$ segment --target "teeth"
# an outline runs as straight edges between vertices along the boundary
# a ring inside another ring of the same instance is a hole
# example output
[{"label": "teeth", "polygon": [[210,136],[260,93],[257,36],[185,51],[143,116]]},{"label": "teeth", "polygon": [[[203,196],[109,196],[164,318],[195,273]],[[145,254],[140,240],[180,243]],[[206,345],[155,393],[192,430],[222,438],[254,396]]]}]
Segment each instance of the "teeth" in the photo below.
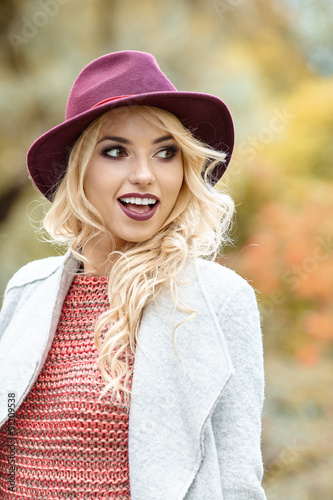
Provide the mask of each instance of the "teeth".
[{"label": "teeth", "polygon": [[144,198],[132,197],[130,198],[120,198],[120,201],[126,203],[134,204],[139,205],[155,205],[157,201],[158,200],[148,198]]}]

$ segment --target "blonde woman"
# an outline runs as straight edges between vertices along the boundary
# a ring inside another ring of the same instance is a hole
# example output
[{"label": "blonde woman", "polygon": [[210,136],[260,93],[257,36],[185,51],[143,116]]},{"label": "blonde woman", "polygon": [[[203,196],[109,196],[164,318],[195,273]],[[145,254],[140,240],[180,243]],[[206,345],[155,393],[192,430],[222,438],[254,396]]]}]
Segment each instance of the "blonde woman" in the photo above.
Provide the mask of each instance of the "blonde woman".
[{"label": "blonde woman", "polygon": [[260,323],[254,292],[248,283],[232,271],[211,261],[227,240],[234,205],[229,196],[212,189],[228,165],[233,146],[233,127],[229,112],[222,100],[210,95],[177,91],[149,53],[125,51],[106,55],[90,63],[78,76],[70,93],[65,121],[38,139],[28,151],[28,168],[36,187],[53,203],[43,223],[54,240],[68,246],[66,255],[33,262],[19,270],[8,284],[1,314],[0,371],[1,410],[0,419],[0,490],[2,499],[41,498],[164,500],[263,500],[260,424],[263,395],[263,367]]}]

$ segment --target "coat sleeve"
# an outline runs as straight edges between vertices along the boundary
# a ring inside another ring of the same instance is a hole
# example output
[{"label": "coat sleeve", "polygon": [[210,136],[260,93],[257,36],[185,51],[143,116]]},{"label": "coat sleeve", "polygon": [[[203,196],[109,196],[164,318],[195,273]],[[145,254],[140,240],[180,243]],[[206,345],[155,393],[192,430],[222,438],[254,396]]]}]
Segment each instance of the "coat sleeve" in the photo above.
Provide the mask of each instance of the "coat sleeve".
[{"label": "coat sleeve", "polygon": [[224,500],[262,500],[266,498],[261,482],[263,470],[260,444],[261,438],[261,415],[264,393],[264,377],[262,340],[259,314],[254,289],[244,280],[242,286],[231,295],[218,314],[220,326],[227,342],[233,366],[234,372],[216,405],[212,415],[212,424],[220,466]]}]

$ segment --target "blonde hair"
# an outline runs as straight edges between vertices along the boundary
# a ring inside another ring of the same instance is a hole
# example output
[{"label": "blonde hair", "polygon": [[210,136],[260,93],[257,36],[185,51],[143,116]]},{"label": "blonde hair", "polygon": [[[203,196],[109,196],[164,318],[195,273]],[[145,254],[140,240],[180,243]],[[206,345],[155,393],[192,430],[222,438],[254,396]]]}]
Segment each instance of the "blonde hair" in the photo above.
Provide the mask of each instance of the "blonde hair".
[{"label": "blonde hair", "polygon": [[[123,397],[127,403],[130,393],[129,382],[133,368],[129,369],[129,356],[135,353],[140,323],[144,308],[155,299],[162,287],[168,287],[175,306],[193,316],[194,312],[178,302],[177,294],[177,280],[186,263],[200,256],[214,260],[222,244],[231,242],[228,234],[234,211],[234,204],[230,196],[212,188],[207,181],[215,165],[225,160],[225,153],[214,150],[198,140],[180,122],[174,115],[162,109],[145,106],[135,106],[137,112],[149,121],[172,135],[183,153],[184,179],[176,204],[163,225],[155,235],[148,240],[140,243],[127,243],[122,252],[110,251],[109,257],[118,257],[111,269],[108,290],[110,309],[101,314],[95,325],[95,341],[99,354],[99,365],[105,385],[102,395],[110,390],[117,401]],[[111,238],[102,218],[86,197],[84,190],[84,181],[88,166],[94,152],[102,121],[103,115],[87,128],[72,148],[67,171],[56,192],[52,206],[44,218],[44,226],[55,241],[66,243],[76,257],[81,261],[87,260],[80,254],[86,242],[97,235]]]}]

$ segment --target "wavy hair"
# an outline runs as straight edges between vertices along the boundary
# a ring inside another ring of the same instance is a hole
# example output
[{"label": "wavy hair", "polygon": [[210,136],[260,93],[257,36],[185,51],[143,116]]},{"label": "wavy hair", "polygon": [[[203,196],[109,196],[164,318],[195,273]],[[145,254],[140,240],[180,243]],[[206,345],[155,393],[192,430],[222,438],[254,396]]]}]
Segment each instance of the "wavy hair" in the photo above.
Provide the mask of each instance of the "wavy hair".
[{"label": "wavy hair", "polygon": [[[159,231],[148,240],[140,243],[127,243],[121,252],[110,249],[109,259],[114,261],[111,268],[108,287],[110,309],[101,314],[95,325],[95,341],[99,354],[99,366],[105,385],[101,397],[110,390],[115,401],[129,401],[132,369],[128,360],[134,354],[138,339],[138,332],[144,308],[155,299],[163,287],[167,287],[176,307],[188,314],[188,319],[195,315],[194,311],[181,304],[178,299],[177,288],[180,274],[186,263],[200,256],[214,260],[224,244],[232,242],[228,236],[234,212],[234,203],[229,195],[212,188],[207,180],[216,164],[225,161],[226,153],[214,150],[194,137],[173,114],[161,109],[147,106],[135,106],[137,112],[150,122],[171,134],[182,151],[184,170],[184,179],[176,204]],[[112,239],[101,216],[86,197],[84,187],[85,176],[95,149],[103,116],[93,122],[84,132],[72,148],[66,173],[58,188],[52,205],[44,219],[44,227],[56,242],[65,243],[80,262],[88,262],[81,252],[89,238],[99,237]]]}]

